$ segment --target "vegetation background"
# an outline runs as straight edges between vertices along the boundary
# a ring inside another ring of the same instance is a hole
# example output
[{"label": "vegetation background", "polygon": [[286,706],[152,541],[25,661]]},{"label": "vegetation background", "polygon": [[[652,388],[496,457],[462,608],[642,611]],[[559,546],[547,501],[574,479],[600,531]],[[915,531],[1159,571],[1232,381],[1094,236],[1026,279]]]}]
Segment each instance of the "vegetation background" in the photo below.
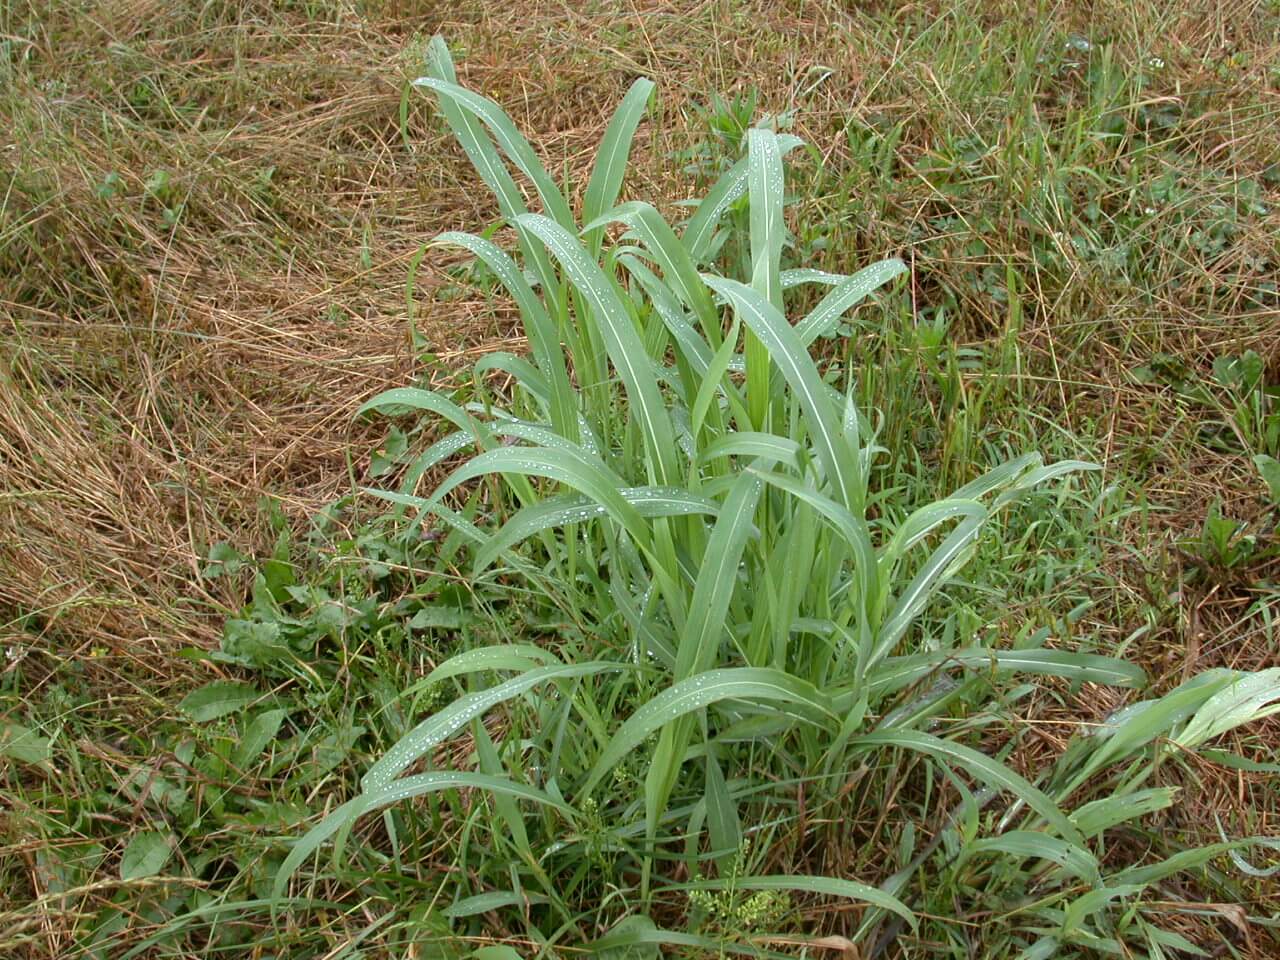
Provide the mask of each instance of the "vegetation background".
[{"label": "vegetation background", "polygon": [[[655,80],[659,93],[640,129],[624,194],[679,217],[678,201],[704,194],[762,116],[813,145],[789,170],[791,264],[847,273],[891,254],[907,262],[908,280],[859,311],[823,351],[855,370],[902,472],[891,481],[918,499],[963,485],[1010,450],[1097,462],[1103,473],[1032,509],[1036,519],[975,560],[982,589],[955,602],[951,622],[995,638],[1042,627],[1144,666],[1158,694],[1211,667],[1257,670],[1280,665],[1276,630],[1280,443],[1280,7],[1272,0],[1099,0],[1089,3],[815,2],[202,2],[3,0],[0,4],[0,832],[0,954],[11,956],[428,956],[454,942],[536,949],[498,906],[445,916],[438,878],[479,868],[455,860],[467,819],[433,807],[438,836],[403,873],[359,863],[337,876],[321,864],[304,907],[274,925],[265,903],[283,843],[350,791],[395,736],[372,721],[407,709],[396,695],[461,647],[530,635],[517,610],[478,622],[419,602],[401,568],[412,565],[383,508],[349,494],[398,472],[435,429],[428,423],[352,420],[361,402],[407,382],[471,389],[470,363],[497,350],[524,349],[510,305],[465,257],[419,248],[442,229],[484,230],[499,214],[427,97],[411,88],[432,34],[449,40],[461,82],[503,105],[556,178],[583,184],[612,109],[637,76]],[[1236,836],[1279,836],[1275,718],[1250,723],[1155,777],[1183,789],[1168,816],[1118,849],[1133,862],[1159,836],[1167,852]],[[1276,956],[1276,884],[1219,866],[1163,882],[1153,901],[1184,941],[1220,955]],[[830,822],[871,820],[848,848],[823,855],[778,838],[769,873],[837,865],[850,876],[879,883],[909,821],[926,836],[950,796],[904,759]],[[1098,723],[1130,694],[1102,687],[1053,693],[1051,685],[1011,694],[1004,718],[1027,732],[1007,762],[1033,780],[1081,724]],[[788,931],[860,957],[844,908],[805,899],[782,905]],[[882,946],[885,956],[964,955],[951,935],[924,928]],[[266,631],[307,655],[308,670],[272,669],[244,654]],[[953,874],[934,894],[963,922],[981,899]],[[755,920],[737,906],[738,930],[714,929],[722,948],[746,949]],[[985,956],[1017,955],[1010,942],[988,942]]]}]

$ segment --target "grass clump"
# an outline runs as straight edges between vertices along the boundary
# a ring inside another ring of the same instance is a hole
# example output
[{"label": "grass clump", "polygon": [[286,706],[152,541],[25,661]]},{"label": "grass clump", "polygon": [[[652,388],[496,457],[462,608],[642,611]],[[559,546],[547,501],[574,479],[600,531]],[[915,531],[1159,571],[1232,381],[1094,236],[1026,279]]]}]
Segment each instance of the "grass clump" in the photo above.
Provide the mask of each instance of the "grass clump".
[{"label": "grass clump", "polygon": [[[370,492],[447,530],[439,563],[462,563],[471,590],[493,597],[513,590],[576,626],[560,643],[478,645],[446,659],[410,690],[458,693],[393,744],[362,777],[361,790],[294,845],[277,879],[276,894],[323,842],[335,838],[340,856],[361,816],[459,790],[476,796],[460,853],[469,875],[438,887],[448,915],[471,916],[483,903],[545,952],[594,942],[597,950],[665,943],[714,948],[786,937],[795,921],[791,895],[846,898],[863,906],[851,943],[871,945],[919,919],[901,897],[915,885],[1006,907],[1006,918],[982,936],[988,948],[1045,957],[1075,949],[1177,946],[1143,918],[1140,895],[1165,876],[1243,845],[1229,842],[1149,866],[1109,870],[1100,861],[1104,831],[1172,803],[1172,791],[1144,787],[1167,735],[1188,747],[1273,709],[1274,673],[1213,672],[1119,715],[1071,747],[1039,787],[1006,764],[1009,747],[984,744],[984,727],[1002,715],[1001,690],[1019,673],[1115,687],[1142,687],[1144,671],[1119,659],[1045,646],[1044,630],[1011,647],[988,643],[937,614],[933,602],[974,556],[980,539],[1013,504],[1090,464],[1026,454],[1001,462],[941,500],[917,505],[870,480],[883,450],[849,383],[821,373],[808,349],[854,305],[906,271],[900,260],[883,261],[849,277],[780,265],[787,237],[783,157],[800,142],[759,125],[744,132],[745,153],[696,205],[679,233],[648,203],[616,203],[633,134],[653,86],[637,80],[608,127],[583,196],[583,222],[496,103],[457,85],[446,47],[436,39],[422,80],[512,227],[521,263],[481,236],[450,231],[434,242],[474,253],[516,302],[533,359],[491,353],[474,369],[481,394],[465,405],[431,389],[395,388],[366,403],[360,412],[428,411],[454,428],[414,460],[400,489]],[[915,775],[952,785],[961,801],[921,851],[904,838],[897,872],[844,876],[770,870],[781,833],[809,844],[806,807],[837,812],[854,776],[877,778],[908,756],[923,758]],[[784,315],[798,287],[817,284],[827,292],[795,323]],[[426,470],[462,457],[428,497],[414,492]],[[508,163],[534,188],[544,213],[529,213]],[[441,761],[441,751],[469,734],[460,765]],[[390,863],[400,861],[400,827],[388,831]],[[1111,793],[1080,804],[1107,771]],[[510,386],[495,395],[482,385],[496,371]]]}]

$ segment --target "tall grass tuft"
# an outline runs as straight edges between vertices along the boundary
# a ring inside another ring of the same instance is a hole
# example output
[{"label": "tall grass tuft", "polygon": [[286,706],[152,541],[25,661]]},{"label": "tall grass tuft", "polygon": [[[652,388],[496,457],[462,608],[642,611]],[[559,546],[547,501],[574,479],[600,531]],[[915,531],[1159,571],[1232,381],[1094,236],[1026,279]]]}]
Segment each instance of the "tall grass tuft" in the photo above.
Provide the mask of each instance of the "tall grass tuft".
[{"label": "tall grass tuft", "polygon": [[[1144,684],[1143,671],[1118,659],[1045,648],[1045,631],[1008,650],[962,635],[929,636],[920,623],[944,586],[955,581],[996,517],[1039,488],[1093,467],[1077,460],[1047,464],[1033,451],[1000,464],[940,500],[910,511],[868,483],[883,450],[851,387],[815,364],[809,348],[850,310],[906,272],[901,260],[881,260],[849,276],[783,268],[786,157],[801,141],[758,126],[746,132],[744,154],[676,226],[645,201],[618,202],[633,137],[654,91],[649,80],[636,80],[609,124],[575,218],[572,201],[496,103],[458,85],[445,43],[434,39],[419,87],[430,94],[515,235],[512,253],[473,233],[445,232],[431,246],[465,249],[492,272],[518,307],[530,355],[489,354],[474,372],[508,374],[509,390],[465,403],[422,388],[391,389],[362,406],[361,414],[423,411],[452,428],[421,455],[400,487],[369,492],[450,531],[441,549],[478,587],[522,583],[584,628],[557,647],[520,642],[467,649],[441,664],[414,689],[449,700],[388,750],[364,775],[359,794],[332,812],[294,846],[277,879],[277,897],[303,863],[331,838],[340,852],[360,817],[414,799],[465,790],[488,799],[459,842],[483,844],[448,894],[455,917],[502,909],[545,949],[611,932],[597,947],[708,943],[709,917],[734,916],[747,927],[771,912],[757,894],[785,913],[788,895],[844,897],[863,904],[862,937],[917,921],[902,894],[933,848],[894,875],[812,876],[761,869],[760,843],[793,817],[791,796],[802,781],[815,802],[836,802],[852,771],[914,754],[959,787],[967,805],[948,822],[947,870],[995,861],[1002,890],[1049,889],[1048,899],[1010,925],[1029,957],[1116,933],[1096,918],[1161,872],[1105,879],[1091,844],[1107,827],[1171,799],[1144,787],[1140,769],[1123,781],[1122,799],[1065,813],[1062,804],[1098,772],[1129,761],[1238,681],[1225,672],[1180,699],[1178,709],[1139,711],[1079,744],[1053,776],[1036,785],[996,757],[933,723],[986,677],[1025,673],[1132,688]],[[682,932],[657,927],[674,897],[706,921]],[[471,735],[463,769],[438,769],[441,744]],[[428,470],[463,458],[426,497],[416,489]],[[797,317],[789,307],[812,284],[824,289],[814,308]],[[722,265],[725,246],[751,254]]]}]

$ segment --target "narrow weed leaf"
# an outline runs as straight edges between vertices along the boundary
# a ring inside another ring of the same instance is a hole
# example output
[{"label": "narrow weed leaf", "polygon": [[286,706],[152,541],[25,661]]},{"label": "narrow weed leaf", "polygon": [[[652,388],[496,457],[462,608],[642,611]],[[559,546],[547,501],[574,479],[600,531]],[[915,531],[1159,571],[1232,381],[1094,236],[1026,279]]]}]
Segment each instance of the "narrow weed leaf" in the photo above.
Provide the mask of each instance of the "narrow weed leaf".
[{"label": "narrow weed leaf", "polygon": [[510,160],[533,182],[547,214],[563,226],[573,225],[573,216],[561,192],[542,166],[532,148],[499,106],[491,100],[448,81],[434,77],[423,77],[414,81],[415,85],[433,91],[481,121]]},{"label": "narrow weed leaf", "polygon": [[918,731],[903,729],[892,729],[863,734],[854,739],[856,747],[895,747],[925,754],[941,762],[956,764],[987,785],[995,789],[1007,790],[1041,816],[1064,840],[1075,846],[1081,846],[1084,840],[1078,829],[1062,812],[1050,798],[1008,767],[971,748]]},{"label": "narrow weed leaf", "polygon": [[871,265],[839,283],[823,299],[795,328],[802,345],[808,346],[817,338],[830,332],[844,313],[858,304],[870,294],[906,271],[906,265],[894,257]]},{"label": "narrow weed leaf", "polygon": [[568,818],[575,814],[567,804],[538,789],[500,777],[477,773],[440,772],[414,775],[381,786],[373,785],[361,794],[332,811],[295,844],[277,872],[274,880],[273,897],[277,902],[281,901],[288,883],[303,863],[320,849],[325,842],[339,832],[348,830],[358,818],[368,813],[420,796],[446,790],[476,789],[483,792],[496,793],[540,804],[559,811]]},{"label": "narrow weed leaf", "polygon": [[[638,78],[633,83],[617,109],[603,137],[583,199],[583,220],[590,223],[615,204],[624,179],[635,131],[652,97],[655,86],[649,79]],[[603,231],[598,228],[593,232],[588,226],[585,241],[592,254],[598,252]]]},{"label": "narrow weed leaf", "polygon": [[654,733],[690,713],[725,700],[773,703],[783,714],[821,725],[829,722],[832,717],[829,699],[804,681],[774,669],[739,667],[706,671],[675,684],[646,702],[629,717],[597,760],[581,789],[587,794],[617,763]]},{"label": "narrow weed leaf", "polygon": [[780,314],[754,290],[736,281],[704,275],[705,282],[732,303],[735,309],[768,350],[773,362],[778,366],[800,402],[818,455],[836,494],[836,499],[849,509],[859,512],[865,499],[865,483],[859,463],[841,437],[838,416],[832,407],[824,384],[812,360],[805,351],[794,331]]},{"label": "narrow weed leaf", "polygon": [[525,215],[518,222],[541,240],[560,264],[588,304],[599,325],[609,357],[624,383],[630,403],[630,413],[640,424],[648,452],[649,482],[661,485],[672,485],[679,479],[674,457],[674,435],[669,415],[662,401],[656,377],[643,346],[612,282],[586,254],[575,237],[561,226],[543,216]]},{"label": "narrow weed leaf", "polygon": [[547,681],[564,678],[585,677],[625,668],[621,665],[604,662],[590,662],[573,665],[554,665],[536,668],[492,688],[463,697],[422,722],[390,749],[362,778],[361,785],[367,795],[388,787],[397,776],[431,749],[498,704],[522,694]]},{"label": "narrow weed leaf", "polygon": [[233,755],[233,761],[238,768],[245,771],[260,758],[274,739],[288,714],[285,709],[271,709],[263,712],[255,717],[248,725]]}]

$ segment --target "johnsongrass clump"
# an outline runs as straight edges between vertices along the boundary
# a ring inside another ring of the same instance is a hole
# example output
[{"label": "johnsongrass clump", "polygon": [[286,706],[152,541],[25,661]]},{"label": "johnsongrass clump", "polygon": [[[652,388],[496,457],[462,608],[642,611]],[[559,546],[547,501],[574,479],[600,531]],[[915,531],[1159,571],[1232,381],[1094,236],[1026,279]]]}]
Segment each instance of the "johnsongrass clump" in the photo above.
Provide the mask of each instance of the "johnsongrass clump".
[{"label": "johnsongrass clump", "polygon": [[[496,914],[543,946],[713,945],[767,923],[795,929],[792,896],[848,898],[861,904],[860,938],[918,920],[903,894],[921,871],[963,875],[967,889],[984,877],[1012,904],[1034,889],[1033,903],[1008,914],[1009,944],[1034,956],[1128,939],[1136,914],[1118,908],[1155,880],[1145,875],[1110,884],[1091,846],[1104,829],[1172,802],[1172,792],[1142,788],[1145,767],[1127,768],[1118,794],[1069,815],[1059,805],[1101,771],[1131,761],[1236,686],[1230,671],[1183,694],[1175,710],[1140,710],[1078,744],[1039,787],[959,735],[941,736],[934,721],[995,676],[1025,673],[1137,688],[1143,671],[1117,659],[1044,648],[1045,631],[1015,649],[996,649],[967,636],[925,636],[918,623],[943,586],[958,577],[993,518],[1035,489],[1092,466],[1074,461],[1045,464],[1033,451],[997,466],[944,499],[908,512],[884,494],[873,505],[868,478],[882,450],[850,387],[823,375],[808,348],[863,299],[904,272],[900,260],[884,260],[847,277],[811,270],[784,270],[784,159],[801,141],[759,127],[747,131],[745,154],[675,228],[647,202],[617,203],[633,137],[654,85],[637,80],[610,123],[582,200],[581,219],[509,119],[494,102],[458,86],[446,47],[437,37],[420,87],[430,93],[514,232],[515,256],[479,235],[446,232],[432,245],[462,248],[483,262],[518,306],[530,355],[489,354],[474,372],[508,374],[508,392],[465,405],[426,389],[391,389],[363,406],[361,413],[427,412],[453,428],[420,456],[400,488],[374,494],[449,530],[440,561],[460,565],[477,591],[520,584],[581,628],[560,646],[517,642],[466,649],[439,665],[412,693],[466,690],[413,728],[365,773],[360,791],[295,844],[277,879],[277,897],[303,862],[331,838],[340,852],[359,818],[422,797],[471,795],[457,839],[460,868],[441,890],[451,918]],[[830,815],[851,775],[907,754],[924,758],[966,801],[939,822],[940,838],[896,871],[832,877],[763,870],[770,838],[795,824],[795,786]],[[716,273],[717,253],[730,240],[751,252],[742,277]],[[435,769],[442,743],[471,737],[462,767]],[[805,316],[790,316],[794,290],[816,284],[828,290]],[[427,497],[416,489],[428,469],[464,458]],[[685,917],[684,930],[663,929],[654,918]],[[542,209],[531,213],[512,166]],[[403,853],[387,820],[394,863]]]}]

